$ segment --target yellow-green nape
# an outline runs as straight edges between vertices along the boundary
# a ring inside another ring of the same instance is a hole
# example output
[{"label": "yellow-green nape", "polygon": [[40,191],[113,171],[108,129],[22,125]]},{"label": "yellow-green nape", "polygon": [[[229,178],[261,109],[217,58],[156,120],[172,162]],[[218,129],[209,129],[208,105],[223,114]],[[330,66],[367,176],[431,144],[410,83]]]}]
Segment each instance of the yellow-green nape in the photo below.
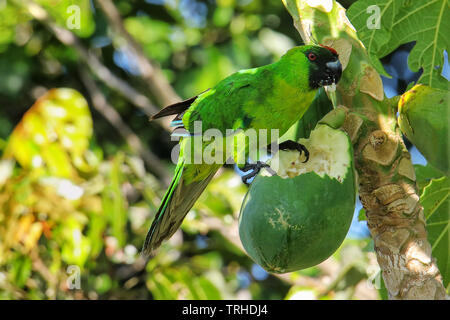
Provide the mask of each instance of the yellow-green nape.
[{"label": "yellow-green nape", "polygon": [[306,52],[311,51],[313,51],[319,54],[320,52],[324,50],[321,46],[315,45],[303,45],[301,46],[297,46],[290,49],[282,56],[282,58],[297,57],[301,55],[303,55],[304,56]]}]

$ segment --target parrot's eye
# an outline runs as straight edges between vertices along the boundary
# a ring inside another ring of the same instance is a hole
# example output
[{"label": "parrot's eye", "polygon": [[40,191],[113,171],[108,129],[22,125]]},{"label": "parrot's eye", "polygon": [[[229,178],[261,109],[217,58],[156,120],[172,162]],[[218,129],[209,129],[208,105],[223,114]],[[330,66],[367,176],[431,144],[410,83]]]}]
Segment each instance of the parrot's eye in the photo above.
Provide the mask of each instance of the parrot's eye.
[{"label": "parrot's eye", "polygon": [[312,53],[309,53],[308,55],[308,59],[311,61],[313,61],[317,59],[317,58],[316,54]]}]

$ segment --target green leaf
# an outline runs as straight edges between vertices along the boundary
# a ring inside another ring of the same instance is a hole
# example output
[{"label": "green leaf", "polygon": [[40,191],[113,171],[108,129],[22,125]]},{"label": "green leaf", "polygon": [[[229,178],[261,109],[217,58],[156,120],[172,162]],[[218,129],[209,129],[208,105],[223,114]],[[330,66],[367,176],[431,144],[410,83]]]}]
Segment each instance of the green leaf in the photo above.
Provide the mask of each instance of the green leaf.
[{"label": "green leaf", "polygon": [[383,278],[380,273],[380,288],[378,290],[379,295],[381,300],[388,300],[389,298],[388,292]]},{"label": "green leaf", "polygon": [[364,208],[361,208],[359,211],[358,216],[358,220],[359,222],[364,221],[368,220],[367,219],[366,214],[366,212]]},{"label": "green leaf", "polygon": [[75,90],[67,88],[51,89],[45,95],[38,99],[35,103],[25,114],[10,136],[3,158],[15,158],[23,168],[32,169],[45,168],[50,174],[61,177],[71,177],[76,176],[75,169],[85,170],[86,166],[84,159],[85,153],[88,149],[93,130],[91,116],[87,102],[80,93]]},{"label": "green leaf", "polygon": [[32,270],[32,262],[30,258],[26,256],[22,257],[17,256],[17,259],[14,260],[11,265],[9,271],[9,275],[15,285],[21,288],[25,286],[27,279],[29,279]]},{"label": "green leaf", "polygon": [[201,276],[203,277],[198,277],[195,282],[194,282],[199,294],[201,295],[202,299],[207,300],[221,300],[222,296],[219,290],[210,280],[205,277]]},{"label": "green leaf", "polygon": [[428,163],[426,166],[415,164],[414,166],[416,177],[416,182],[420,191],[419,194],[423,194],[423,189],[430,183],[432,179],[436,179],[441,177],[443,176],[442,172],[438,170],[433,167]]},{"label": "green leaf", "polygon": [[94,278],[94,286],[97,293],[102,294],[106,293],[109,289],[110,290],[113,284],[113,282],[110,276],[106,273],[101,273],[103,274],[97,275]]},{"label": "green leaf", "polygon": [[172,287],[173,287],[172,283],[168,277],[161,273],[154,273],[153,275],[151,272],[146,282],[147,286],[156,300],[170,300],[177,299],[177,295],[175,291]]},{"label": "green leaf", "polygon": [[[364,44],[368,52],[369,58],[373,65],[380,74],[390,77],[386,72],[378,58],[382,57],[381,53],[383,48],[389,41],[391,37],[391,31],[394,20],[400,8],[399,1],[397,0],[361,0],[354,3],[347,11],[347,16],[358,31],[358,35],[360,39]],[[377,26],[376,15],[379,11],[380,15],[379,25]]]},{"label": "green leaf", "polygon": [[[450,29],[450,13],[448,0],[433,0],[429,1],[415,0],[400,1],[396,0],[360,0],[353,4],[348,11],[349,18],[358,31],[358,35],[365,45],[372,61],[380,74],[379,61],[373,57],[382,58],[404,43],[415,41],[417,43],[412,50],[408,59],[409,66],[414,72],[423,67],[423,73],[418,82],[435,88],[448,89],[449,85],[447,80],[441,74],[444,63],[443,51],[449,48],[450,39],[447,34]],[[372,5],[377,5],[380,9],[380,29],[372,28],[368,20],[373,13],[367,13],[367,8]]]},{"label": "green leaf", "polygon": [[434,258],[436,258],[438,266],[443,278],[444,286],[447,287],[450,277],[450,220],[450,179],[447,177],[443,177],[438,179],[433,179],[429,185],[425,187],[421,197],[421,203],[424,208],[424,213],[427,223],[428,239],[432,247],[432,254]]},{"label": "green leaf", "polygon": [[392,37],[384,52],[387,54],[402,44],[416,40],[416,44],[412,50],[408,59],[408,64],[413,71],[417,71],[422,67],[424,72],[418,82],[428,85],[435,88],[445,89],[449,89],[449,83],[441,74],[444,63],[444,57],[443,52],[449,49],[450,39],[448,36],[448,30],[450,30],[450,9],[448,0],[436,0],[428,1],[415,0],[411,1],[405,1],[401,9],[392,26]]},{"label": "green leaf", "polygon": [[95,30],[95,23],[93,17],[93,11],[91,8],[91,2],[88,0],[60,0],[56,1],[52,0],[37,0],[37,2],[45,8],[56,22],[61,26],[72,31],[77,35],[85,38],[90,36]]},{"label": "green leaf", "polygon": [[79,221],[82,216],[78,217],[73,215],[66,219],[64,224],[63,224],[55,231],[62,240],[62,245],[61,256],[63,261],[70,265],[76,265],[82,268],[87,260],[89,256],[90,250],[90,246],[89,239],[83,234],[84,224]]},{"label": "green leaf", "polygon": [[24,27],[31,18],[25,11],[18,8],[10,1],[6,1],[2,0],[4,1],[0,1],[0,51],[3,51],[4,46],[14,41],[15,36],[16,32],[19,28]]},{"label": "green leaf", "polygon": [[89,218],[90,219],[89,223],[89,227],[87,235],[89,239],[91,246],[91,256],[96,257],[99,255],[104,244],[102,240],[103,240],[103,232],[106,227],[107,223],[105,216],[103,212],[99,212],[91,211]]},{"label": "green leaf", "polygon": [[111,235],[115,237],[118,241],[119,246],[122,247],[125,245],[126,237],[127,212],[126,207],[126,200],[121,190],[122,181],[123,181],[122,167],[124,160],[124,153],[118,153],[112,163],[109,175],[109,185],[103,190],[102,203],[103,211],[107,213],[111,227]]},{"label": "green leaf", "polygon": [[[146,16],[139,16],[137,17],[129,17],[124,20],[124,25],[126,29],[133,37],[136,41],[140,43],[146,55],[156,61],[163,62],[169,58],[172,52],[172,50],[169,41],[172,33],[171,26],[167,23],[158,20],[154,20]],[[182,42],[186,41],[184,34],[180,30],[178,37]]]}]

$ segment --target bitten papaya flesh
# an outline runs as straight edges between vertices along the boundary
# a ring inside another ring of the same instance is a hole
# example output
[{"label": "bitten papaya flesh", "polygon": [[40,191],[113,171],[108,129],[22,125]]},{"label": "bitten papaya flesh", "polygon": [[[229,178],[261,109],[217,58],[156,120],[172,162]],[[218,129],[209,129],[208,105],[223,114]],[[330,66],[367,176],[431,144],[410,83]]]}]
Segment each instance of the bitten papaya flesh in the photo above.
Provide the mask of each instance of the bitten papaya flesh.
[{"label": "bitten papaya flesh", "polygon": [[295,151],[278,151],[279,157],[274,156],[270,163],[271,168],[276,171],[278,175],[270,176],[265,172],[260,173],[252,183],[243,201],[239,219],[239,232],[242,243],[249,256],[267,271],[274,273],[285,273],[310,267],[318,264],[326,259],[336,251],[343,241],[349,229],[355,206],[355,179],[352,146],[346,132],[321,124],[312,131],[309,139],[300,139],[299,142],[305,145],[310,153],[309,161],[303,164],[304,156]]}]

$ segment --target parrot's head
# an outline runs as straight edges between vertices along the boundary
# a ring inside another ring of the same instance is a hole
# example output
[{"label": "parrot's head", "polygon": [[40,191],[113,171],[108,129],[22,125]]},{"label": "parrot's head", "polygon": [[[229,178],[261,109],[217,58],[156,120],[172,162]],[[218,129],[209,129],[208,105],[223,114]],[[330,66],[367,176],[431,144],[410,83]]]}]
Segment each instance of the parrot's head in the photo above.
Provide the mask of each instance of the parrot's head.
[{"label": "parrot's head", "polygon": [[304,53],[309,63],[309,84],[311,88],[316,89],[322,86],[327,86],[338,82],[342,74],[342,66],[338,58],[339,58],[337,52],[333,48],[319,45],[319,46],[313,45],[315,46],[306,46]]},{"label": "parrot's head", "polygon": [[298,61],[305,62],[308,67],[308,80],[310,89],[316,89],[323,86],[327,86],[336,83],[340,80],[342,73],[342,66],[339,60],[338,53],[333,48],[321,45],[307,45],[296,47],[290,50],[288,56],[290,56]]}]

